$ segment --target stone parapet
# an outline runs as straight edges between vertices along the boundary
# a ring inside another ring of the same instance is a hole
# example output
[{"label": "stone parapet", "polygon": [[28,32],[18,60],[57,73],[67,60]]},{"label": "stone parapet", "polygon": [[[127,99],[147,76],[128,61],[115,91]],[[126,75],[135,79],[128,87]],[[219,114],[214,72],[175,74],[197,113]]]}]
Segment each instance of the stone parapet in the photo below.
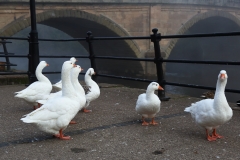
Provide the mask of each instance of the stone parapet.
[{"label": "stone parapet", "polygon": [[[194,5],[205,5],[228,7],[240,8],[240,2],[237,0],[186,0],[188,1],[184,0],[150,0],[152,1],[146,0],[120,0],[122,1],[116,0],[34,0],[38,3],[95,3],[100,4],[98,3],[104,4],[108,3],[109,4],[125,4],[127,3],[132,4],[136,3],[137,4],[141,3],[144,4],[182,4],[187,5],[185,4]],[[23,2],[27,3],[30,1],[28,0],[1,0],[1,3],[9,3],[14,2],[14,3],[18,2],[19,3]]]}]

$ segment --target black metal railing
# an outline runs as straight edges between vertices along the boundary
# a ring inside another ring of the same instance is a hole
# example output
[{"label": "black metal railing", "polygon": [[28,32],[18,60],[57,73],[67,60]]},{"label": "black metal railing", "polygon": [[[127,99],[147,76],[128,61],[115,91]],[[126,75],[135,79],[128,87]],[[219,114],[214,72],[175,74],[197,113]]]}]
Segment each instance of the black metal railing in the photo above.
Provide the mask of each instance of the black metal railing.
[{"label": "black metal railing", "polygon": [[[7,55],[14,55],[14,53],[9,53],[6,46],[7,43],[11,43],[13,42],[7,41],[4,39],[3,38],[0,42],[0,44],[1,44],[3,48],[3,52],[0,52],[0,54]],[[16,64],[14,64],[10,63],[9,57],[5,57],[5,61],[7,62],[1,62],[0,67],[5,68],[6,65],[7,67],[7,71],[10,71],[11,70],[11,66],[16,66]]]},{"label": "black metal railing", "polygon": [[[171,63],[182,63],[205,64],[209,64],[232,65],[240,65],[240,62],[224,61],[207,61],[185,60],[181,59],[175,60],[167,59],[163,59],[161,55],[160,46],[159,42],[163,39],[174,38],[184,38],[207,37],[231,36],[239,36],[240,32],[219,33],[203,34],[181,35],[167,35],[163,36],[159,33],[157,33],[158,29],[152,29],[153,33],[149,36],[135,37],[94,37],[91,32],[87,32],[87,36],[85,38],[63,39],[55,40],[57,39],[38,39],[37,41],[61,42],[64,41],[86,41],[88,44],[89,52],[88,56],[79,55],[73,57],[79,58],[86,58],[90,59],[91,67],[97,72],[96,76],[121,79],[145,82],[150,82],[155,81],[159,83],[165,89],[165,85],[169,85],[185,87],[214,90],[216,87],[202,86],[195,84],[186,84],[182,83],[170,82],[166,81],[164,77],[163,67],[162,62]],[[141,39],[146,39],[150,40],[154,44],[155,58],[144,58],[126,57],[104,56],[96,56],[94,53],[94,46],[92,43],[93,41],[112,40],[138,40]],[[98,73],[98,67],[95,62],[96,59],[111,59],[127,61],[145,61],[151,63],[155,63],[156,67],[157,75],[157,80],[144,79],[132,77],[119,76],[113,75],[102,74]],[[48,56],[34,55],[29,50],[29,55],[24,56],[22,55],[0,55],[0,57],[8,57],[28,58],[30,64],[30,60],[33,56],[36,62],[39,61],[39,58],[69,58],[74,56],[73,55],[59,56]],[[0,73],[5,75],[18,74],[28,74],[30,82],[31,83],[33,82],[31,76],[35,74],[32,70],[31,66],[36,66],[39,64],[33,64],[29,65],[28,72],[24,72],[16,73],[12,72]],[[0,37],[0,38],[4,39],[27,40],[29,43],[30,47],[32,43],[30,37],[26,38],[14,37]],[[165,96],[165,91],[159,91],[158,94],[161,100],[168,100],[169,98]],[[240,93],[240,90],[226,89],[225,92]],[[43,72],[46,74],[57,74],[61,71],[56,71],[54,72]],[[83,74],[85,73],[80,73]]]}]

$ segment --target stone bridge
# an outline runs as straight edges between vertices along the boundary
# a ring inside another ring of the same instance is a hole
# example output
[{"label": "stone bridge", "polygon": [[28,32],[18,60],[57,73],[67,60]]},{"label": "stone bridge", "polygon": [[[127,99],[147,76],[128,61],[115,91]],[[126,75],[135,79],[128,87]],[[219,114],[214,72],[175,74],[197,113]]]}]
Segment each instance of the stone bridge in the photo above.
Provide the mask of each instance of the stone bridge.
[{"label": "stone bridge", "polygon": [[[93,36],[149,36],[152,32],[152,28],[157,28],[162,35],[177,34],[184,34],[191,27],[199,21],[211,17],[223,17],[231,20],[240,26],[240,2],[236,0],[150,0],[119,0],[36,0],[37,23],[47,25],[61,30],[74,38],[86,37],[86,32],[90,30],[93,32]],[[30,27],[29,0],[1,0],[0,5],[0,36],[12,36],[21,30],[29,26]],[[117,56],[119,55],[126,56],[132,55],[140,58],[149,57],[153,57],[153,47],[150,40],[127,40],[123,42],[116,44],[114,42],[102,43],[101,42],[94,44],[97,49],[97,51],[102,53],[101,55],[112,53]],[[179,39],[173,39],[171,40],[162,40],[160,44],[163,57],[166,58],[171,54],[171,52],[178,40]],[[154,65],[147,65],[142,62],[140,72],[144,73],[155,74]],[[87,48],[86,44],[83,42],[79,42],[86,48]],[[104,44],[105,48],[99,48]]]}]

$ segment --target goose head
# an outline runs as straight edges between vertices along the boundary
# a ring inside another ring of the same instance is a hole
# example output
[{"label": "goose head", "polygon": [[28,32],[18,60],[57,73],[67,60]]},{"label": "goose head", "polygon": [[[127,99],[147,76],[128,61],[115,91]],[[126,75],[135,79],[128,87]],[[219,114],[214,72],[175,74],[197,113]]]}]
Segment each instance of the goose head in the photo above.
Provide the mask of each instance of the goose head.
[{"label": "goose head", "polygon": [[73,57],[69,59],[71,60],[70,61],[75,64],[75,62],[78,60],[74,57]]},{"label": "goose head", "polygon": [[41,61],[37,67],[37,68],[41,69],[40,68],[42,69],[46,67],[46,66],[50,66],[49,65],[46,61]]},{"label": "goose head", "polygon": [[225,70],[221,70],[218,76],[218,79],[221,81],[226,81],[228,77],[226,71]]},{"label": "goose head", "polygon": [[155,82],[151,82],[148,87],[147,90],[164,90],[159,84]]},{"label": "goose head", "polygon": [[225,92],[225,88],[227,83],[228,76],[225,70],[221,70],[218,76],[218,78],[216,86],[216,90],[214,98],[215,99],[216,94],[219,93],[224,93]]},{"label": "goose head", "polygon": [[95,73],[93,68],[89,68],[87,72],[87,75],[91,76],[97,74]]},{"label": "goose head", "polygon": [[77,75],[83,70],[81,67],[82,66],[76,65],[73,69],[72,67],[71,73],[72,71],[72,74]]},{"label": "goose head", "polygon": [[66,70],[66,69],[69,70],[74,67],[76,67],[76,66],[73,62],[69,61],[65,61],[63,64],[63,68],[61,69]]}]

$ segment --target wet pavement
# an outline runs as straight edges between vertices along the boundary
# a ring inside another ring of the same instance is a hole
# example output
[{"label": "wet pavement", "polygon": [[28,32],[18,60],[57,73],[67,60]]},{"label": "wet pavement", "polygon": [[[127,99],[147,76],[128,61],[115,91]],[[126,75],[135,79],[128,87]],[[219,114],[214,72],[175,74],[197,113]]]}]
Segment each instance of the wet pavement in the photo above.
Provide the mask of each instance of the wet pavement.
[{"label": "wet pavement", "polygon": [[[184,108],[201,99],[182,95],[166,94],[172,99],[161,102],[161,109],[155,118],[159,125],[155,126],[141,126],[141,116],[136,113],[135,106],[138,95],[146,91],[145,90],[105,84],[100,84],[101,88],[101,94],[99,98],[90,104],[91,113],[78,113],[74,119],[78,124],[68,126],[64,133],[71,136],[71,140],[60,140],[46,133],[39,131],[35,125],[23,123],[20,119],[23,115],[31,112],[33,108],[24,101],[20,99],[14,98],[14,92],[24,89],[25,85],[6,85],[0,86],[1,99],[0,118],[1,129],[0,144],[0,159],[18,159],[35,160],[49,159],[53,160],[72,159],[93,160],[98,159],[115,160],[148,160],[152,159],[171,160],[183,159],[187,160],[196,159],[240,159],[240,126],[239,122],[240,118],[240,110],[233,110],[234,113],[232,119],[218,129],[218,133],[225,137],[214,142],[207,142],[205,135],[205,130],[194,123],[189,113],[183,112]],[[237,109],[236,104],[232,103],[231,102],[230,106]]]}]

